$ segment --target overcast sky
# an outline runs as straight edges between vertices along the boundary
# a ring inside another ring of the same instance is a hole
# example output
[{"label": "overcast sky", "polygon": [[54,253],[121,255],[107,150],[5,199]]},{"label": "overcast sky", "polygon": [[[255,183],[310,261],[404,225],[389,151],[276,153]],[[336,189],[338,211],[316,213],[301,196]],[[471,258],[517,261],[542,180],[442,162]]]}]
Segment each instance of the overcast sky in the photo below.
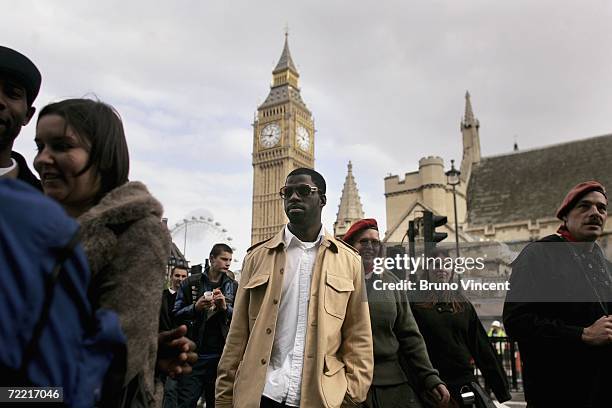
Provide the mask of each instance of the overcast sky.
[{"label": "overcast sky", "polygon": [[[351,159],[366,215],[385,223],[384,176],[417,170],[420,157],[434,155],[461,161],[460,120],[464,110],[464,93],[469,89],[480,128],[482,155],[489,156],[511,151],[515,138],[522,149],[612,133],[612,2],[601,0],[585,2],[551,0],[479,1],[191,1],[159,2],[155,1],[51,2],[21,0],[4,9],[0,43],[20,50],[36,63],[44,76],[36,107],[68,97],[96,96],[116,107],[124,119],[131,156],[131,179],[144,181],[164,206],[171,225],[195,209],[206,208],[231,232],[241,257],[250,242],[252,176],[251,154],[253,113],[269,92],[271,73],[281,53],[287,23],[291,53],[299,71],[302,96],[315,118],[315,165],[328,181],[328,205],[324,211],[324,224],[331,232],[348,163]],[[14,148],[33,160],[35,127],[32,123],[21,134]]]}]

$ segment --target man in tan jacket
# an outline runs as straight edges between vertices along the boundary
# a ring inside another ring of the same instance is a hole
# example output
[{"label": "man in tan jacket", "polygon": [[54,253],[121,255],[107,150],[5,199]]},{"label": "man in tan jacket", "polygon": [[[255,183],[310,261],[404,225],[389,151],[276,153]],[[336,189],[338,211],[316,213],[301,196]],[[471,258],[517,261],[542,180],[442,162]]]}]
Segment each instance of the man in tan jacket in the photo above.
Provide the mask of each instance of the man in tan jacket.
[{"label": "man in tan jacket", "polygon": [[232,322],[218,370],[216,389],[216,406],[241,408],[272,407],[332,408],[358,406],[365,398],[373,376],[373,356],[371,331],[360,257],[352,248],[326,233],[321,223],[321,212],[326,203],[325,182],[322,176],[314,170],[301,168],[291,172],[280,192],[289,222],[275,237],[251,247],[244,261],[240,285],[236,297]]}]

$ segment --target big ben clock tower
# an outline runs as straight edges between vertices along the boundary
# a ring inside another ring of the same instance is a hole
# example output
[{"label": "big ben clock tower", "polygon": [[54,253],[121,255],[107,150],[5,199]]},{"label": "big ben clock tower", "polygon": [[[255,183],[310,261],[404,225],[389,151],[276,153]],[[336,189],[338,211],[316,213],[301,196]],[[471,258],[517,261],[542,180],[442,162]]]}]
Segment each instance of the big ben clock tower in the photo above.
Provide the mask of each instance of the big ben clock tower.
[{"label": "big ben clock tower", "polygon": [[278,193],[288,173],[299,167],[314,168],[314,123],[311,113],[302,100],[298,84],[299,74],[291,57],[288,44],[288,35],[285,33],[285,42],[281,57],[273,71],[272,85],[266,100],[258,107],[256,120],[253,124],[254,133],[253,142],[253,166],[254,170],[253,185],[252,228],[251,240],[253,244],[269,238],[278,232],[287,221],[283,207],[283,203]]}]

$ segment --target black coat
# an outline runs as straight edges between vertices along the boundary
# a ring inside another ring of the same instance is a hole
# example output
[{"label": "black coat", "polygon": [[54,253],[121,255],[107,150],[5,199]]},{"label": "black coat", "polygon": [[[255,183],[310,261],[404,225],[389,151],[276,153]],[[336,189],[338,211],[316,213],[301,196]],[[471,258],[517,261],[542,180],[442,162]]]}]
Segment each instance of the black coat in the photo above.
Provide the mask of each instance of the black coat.
[{"label": "black coat", "polygon": [[476,381],[471,359],[481,371],[488,384],[493,390],[499,401],[508,401],[511,397],[508,387],[507,377],[492,347],[472,304],[464,298],[460,298],[463,309],[458,311],[454,310],[455,306],[449,303],[438,303],[431,307],[415,303],[412,307],[413,313],[422,334],[425,340],[431,361],[434,367],[439,370],[441,378],[447,383],[451,391],[458,391],[462,386]]},{"label": "black coat", "polygon": [[[599,285],[589,276],[609,274],[611,264],[604,259],[599,247],[595,247],[594,256],[587,262],[581,261],[581,256],[589,254],[577,244],[570,244],[556,234],[526,246],[514,263],[503,314],[505,327],[509,336],[518,342],[523,365],[523,377],[526,400],[535,406],[599,407],[610,406],[611,397],[606,394],[612,382],[612,346],[595,347],[586,345],[581,338],[583,330],[605,314],[611,307],[610,285]],[[599,297],[594,291],[595,286],[599,292]]]},{"label": "black coat", "polygon": [[42,192],[42,187],[40,182],[32,172],[27,165],[25,158],[20,154],[14,151],[12,151],[10,156],[14,159],[18,166],[18,174],[17,178],[27,183],[36,189]]},{"label": "black coat", "polygon": [[159,331],[165,331],[173,329],[177,326],[172,316],[173,311],[176,298],[177,292],[171,293],[169,289],[164,289],[162,296],[162,303],[160,312]]}]

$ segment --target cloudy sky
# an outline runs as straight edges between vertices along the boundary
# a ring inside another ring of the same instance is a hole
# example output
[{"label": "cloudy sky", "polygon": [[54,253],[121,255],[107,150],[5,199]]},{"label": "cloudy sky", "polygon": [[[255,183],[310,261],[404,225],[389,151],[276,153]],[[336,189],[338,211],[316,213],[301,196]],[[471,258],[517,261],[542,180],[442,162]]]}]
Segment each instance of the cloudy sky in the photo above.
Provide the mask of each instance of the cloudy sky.
[{"label": "cloudy sky", "polygon": [[[385,224],[384,176],[417,170],[420,157],[434,155],[459,160],[462,154],[459,124],[464,108],[464,93],[469,89],[480,129],[483,156],[509,153],[516,138],[520,150],[612,132],[612,2],[600,0],[586,2],[541,0],[492,1],[488,0],[370,1],[155,1],[51,2],[20,0],[3,12],[0,44],[18,49],[30,57],[43,72],[43,84],[37,107],[68,97],[95,96],[115,106],[124,119],[131,156],[131,179],[144,181],[163,204],[171,225],[197,208],[205,208],[231,232],[241,257],[250,241],[252,174],[251,156],[253,115],[269,91],[271,73],[282,51],[285,25],[289,26],[290,49],[300,74],[302,97],[314,115],[316,128],[316,167],[328,180],[328,205],[324,212],[325,226],[332,230],[348,160],[352,161],[365,212]],[[35,125],[26,126],[14,147],[33,160]]]}]

